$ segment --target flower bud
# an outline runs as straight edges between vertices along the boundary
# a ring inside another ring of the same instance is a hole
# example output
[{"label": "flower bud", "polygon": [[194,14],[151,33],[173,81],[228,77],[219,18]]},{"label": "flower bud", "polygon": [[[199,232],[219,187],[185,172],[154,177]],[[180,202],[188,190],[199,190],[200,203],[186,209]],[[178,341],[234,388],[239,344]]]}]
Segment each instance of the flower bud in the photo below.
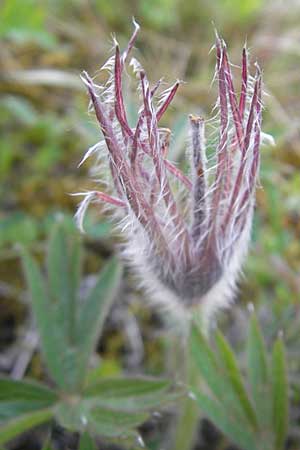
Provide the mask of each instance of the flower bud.
[{"label": "flower bud", "polygon": [[110,206],[112,213],[125,237],[124,255],[138,274],[140,279],[151,291],[153,297],[168,305],[176,305],[184,311],[201,304],[207,315],[229,304],[232,298],[237,278],[248,248],[255,198],[255,191],[259,168],[262,112],[262,90],[261,71],[257,64],[254,78],[249,74],[246,49],[243,49],[240,94],[236,93],[225,44],[217,35],[216,42],[216,78],[218,85],[217,113],[213,120],[190,115],[190,174],[186,175],[167,158],[171,131],[158,125],[180,86],[179,80],[158,96],[160,81],[151,87],[144,70],[136,59],[131,59],[130,64],[136,76],[141,103],[136,124],[133,128],[128,121],[123,95],[122,75],[140,27],[135,23],[135,29],[126,49],[122,54],[116,41],[114,54],[102,68],[110,73],[107,83],[103,86],[98,87],[85,71],[82,76],[104,139],[89,149],[83,160],[95,153],[97,157],[96,168],[101,170],[108,189],[106,193],[95,191],[87,193],[77,213],[78,222],[82,224],[82,218],[90,202],[100,202]]}]

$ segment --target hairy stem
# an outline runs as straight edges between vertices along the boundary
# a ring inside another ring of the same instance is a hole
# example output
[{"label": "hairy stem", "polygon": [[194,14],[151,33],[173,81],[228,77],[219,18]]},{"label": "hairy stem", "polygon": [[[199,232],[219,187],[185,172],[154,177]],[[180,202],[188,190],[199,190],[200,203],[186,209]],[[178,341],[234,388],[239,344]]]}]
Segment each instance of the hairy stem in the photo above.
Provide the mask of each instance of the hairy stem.
[{"label": "hairy stem", "polygon": [[[177,420],[176,427],[173,450],[192,450],[196,439],[196,434],[199,423],[201,413],[197,404],[193,398],[187,396],[182,401],[180,414]],[[189,332],[181,359],[181,365],[184,360],[185,372],[183,382],[186,385],[188,389],[192,386],[199,386],[201,382],[200,376],[191,354],[190,349],[190,334]],[[208,334],[207,323],[204,319],[195,316],[194,320],[201,329],[202,333],[206,336]],[[190,325],[193,324],[191,320]]]}]

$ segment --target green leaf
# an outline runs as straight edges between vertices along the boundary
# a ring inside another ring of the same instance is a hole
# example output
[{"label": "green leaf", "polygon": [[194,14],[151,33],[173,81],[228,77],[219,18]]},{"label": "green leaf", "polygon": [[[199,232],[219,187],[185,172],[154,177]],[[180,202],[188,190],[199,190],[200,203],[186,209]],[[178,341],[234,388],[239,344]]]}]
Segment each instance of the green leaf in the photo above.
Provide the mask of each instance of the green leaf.
[{"label": "green leaf", "polygon": [[216,401],[201,393],[196,391],[195,394],[198,403],[201,409],[208,418],[213,421],[216,426],[235,443],[243,448],[243,450],[258,450],[253,435],[243,425],[236,421],[230,410],[227,409]]},{"label": "green leaf", "polygon": [[[84,358],[80,351],[80,341],[77,334],[77,321],[82,319],[77,313],[79,300],[78,293],[80,281],[81,267],[81,248],[80,243],[77,237],[69,233],[64,222],[61,222],[54,225],[49,242],[47,265],[51,298],[51,306],[53,310],[53,320],[56,334],[61,337],[61,347],[60,352],[61,370],[63,373],[60,377],[60,386],[69,392],[78,390],[84,382],[84,374],[82,362]],[[88,359],[89,354],[85,355]]]},{"label": "green leaf", "polygon": [[64,385],[64,379],[65,375],[63,369],[60,356],[63,349],[63,337],[60,332],[60,329],[57,325],[51,306],[43,277],[39,268],[36,263],[26,250],[22,247],[22,261],[27,284],[31,293],[32,306],[40,335],[42,344],[42,352],[45,358],[49,372],[58,385]]},{"label": "green leaf", "polygon": [[55,302],[51,302],[50,298],[45,286],[45,282],[38,266],[28,253],[23,247],[22,252],[22,260],[27,283],[31,292],[33,310],[41,338],[42,346],[42,352],[45,358],[48,370],[58,386],[67,391],[74,389],[73,374],[76,375],[74,369],[76,365],[76,358],[78,358],[78,353],[74,347],[67,346],[65,339],[66,335],[65,328],[65,324],[66,316],[61,313]]},{"label": "green leaf", "polygon": [[65,228],[65,224],[62,222],[54,224],[48,246],[48,259],[47,263],[49,283],[49,287],[51,298],[51,307],[53,310],[55,328],[58,329],[58,333],[62,338],[60,355],[61,359],[61,367],[64,373],[60,386],[64,389],[70,391],[76,390],[83,382],[83,375],[79,369],[81,356],[76,341],[77,316],[78,294],[81,267],[80,254],[80,246],[78,241],[75,236],[69,237]]},{"label": "green leaf", "polygon": [[58,321],[63,319],[62,326],[65,335],[65,346],[74,346],[76,335],[76,304],[80,278],[81,269],[80,252],[80,245],[78,240],[73,234],[69,240],[65,227],[63,223],[58,223],[53,226],[48,246],[48,253],[47,264],[49,284],[52,304],[54,302]]},{"label": "green leaf", "polygon": [[[36,221],[31,217],[27,215],[20,212],[16,212],[6,217],[0,219],[0,246],[17,243],[22,244],[28,244],[35,241],[38,237],[39,231],[39,227]],[[3,149],[1,149],[1,159],[2,157]],[[3,159],[0,163],[4,164]]]},{"label": "green leaf", "polygon": [[78,301],[78,295],[80,286],[82,266],[82,247],[81,242],[78,236],[74,236],[70,250],[70,254],[69,258],[70,262],[70,274],[71,294],[74,299],[74,301]]},{"label": "green leaf", "polygon": [[79,432],[84,431],[86,427],[88,406],[79,396],[74,394],[71,398],[71,395],[68,399],[57,404],[55,408],[55,418],[58,423],[64,428],[70,431],[75,432]]},{"label": "green leaf", "polygon": [[82,371],[85,371],[87,366],[90,355],[93,349],[98,337],[101,333],[103,325],[109,311],[112,302],[117,292],[121,278],[122,271],[121,266],[115,257],[109,261],[101,272],[99,277],[94,287],[83,302],[78,311],[78,318],[79,316],[77,331],[77,340],[80,350],[81,357],[80,362]]},{"label": "green leaf", "polygon": [[149,418],[149,414],[143,413],[133,413],[118,411],[111,409],[99,407],[96,407],[89,411],[88,416],[88,426],[91,431],[103,436],[112,438],[122,436],[127,434],[133,429],[137,427],[143,423]]},{"label": "green leaf", "polygon": [[47,264],[49,288],[51,297],[51,301],[56,303],[61,308],[60,313],[67,317],[70,315],[71,299],[70,272],[70,262],[68,257],[69,249],[69,244],[62,225],[60,224],[54,225],[48,245],[48,253]]},{"label": "green leaf", "polygon": [[98,280],[86,299],[80,303],[77,297],[80,277],[80,244],[72,235],[72,240],[68,239],[63,224],[59,224],[54,227],[49,244],[48,261],[49,291],[45,286],[45,282],[38,266],[25,249],[23,249],[23,264],[28,286],[31,292],[33,309],[41,337],[43,353],[50,373],[60,388],[67,392],[78,391],[84,383],[89,359],[92,351],[118,287],[121,276],[121,268],[115,259],[111,260],[101,273]]},{"label": "green leaf", "polygon": [[240,403],[236,401],[236,393],[233,388],[230,381],[228,380],[223,366],[218,361],[217,356],[211,349],[207,341],[202,335],[197,327],[193,326],[190,340],[193,359],[206,383],[215,397],[222,399],[225,408],[231,411],[231,414],[235,416],[235,420],[244,423],[245,426],[248,426],[248,421],[245,417],[245,414],[243,408]]},{"label": "green leaf", "polygon": [[250,384],[257,415],[258,416],[261,427],[269,428],[271,423],[271,416],[269,384],[269,379],[266,348],[264,342],[257,319],[253,312],[250,322],[249,333],[247,342],[248,370]]},{"label": "green leaf", "polygon": [[16,119],[22,124],[30,126],[34,126],[38,120],[38,116],[37,112],[35,108],[29,100],[11,95],[7,95],[3,97],[2,103],[9,112],[13,115],[14,119]]},{"label": "green leaf", "polygon": [[284,447],[284,443],[287,436],[288,424],[288,393],[287,372],[286,367],[284,345],[282,339],[278,338],[274,345],[272,357],[272,369],[273,413],[273,422],[275,438],[275,450],[282,450]]},{"label": "green leaf", "polygon": [[14,40],[17,43],[23,43],[28,40],[33,41],[46,48],[53,48],[56,42],[54,34],[48,33],[45,26],[46,11],[45,6],[36,0],[28,0],[24,2],[21,0],[5,0],[1,2],[0,11],[0,36]]},{"label": "green leaf", "polygon": [[90,398],[92,402],[95,401],[99,405],[110,407],[122,411],[130,411],[134,412],[138,411],[142,411],[157,407],[170,400],[175,398],[170,393],[171,382],[167,380],[157,380],[144,378],[138,377],[140,378],[127,378],[105,379],[98,382],[86,388],[83,394],[85,398]]},{"label": "green leaf", "polygon": [[227,343],[222,334],[219,331],[216,335],[216,342],[219,352],[219,357],[223,363],[226,371],[226,375],[232,386],[235,393],[237,397],[237,400],[241,405],[248,420],[255,430],[257,427],[257,419],[256,414],[244,385],[242,375],[240,371],[234,354],[228,343]]},{"label": "green leaf", "polygon": [[0,427],[0,445],[7,443],[9,441],[18,435],[36,426],[49,421],[53,416],[53,412],[50,408],[41,410],[25,414],[16,418],[10,420],[1,426]]},{"label": "green leaf", "polygon": [[67,401],[59,403],[55,408],[55,418],[63,427],[71,431],[82,432],[87,431],[108,437],[116,437],[125,434],[126,436],[129,431],[142,423],[149,417],[148,413],[143,412],[120,411],[112,407],[102,406],[98,406],[96,401],[92,398],[82,398],[74,396]]},{"label": "green leaf", "polygon": [[93,440],[90,435],[86,432],[84,432],[80,439],[79,450],[96,450],[96,447]]},{"label": "green leaf", "polygon": [[4,400],[15,400],[20,399],[37,401],[41,401],[49,403],[54,403],[58,398],[56,393],[52,390],[44,385],[39,383],[35,381],[23,380],[13,380],[4,377],[0,377],[0,403]]},{"label": "green leaf", "polygon": [[42,385],[35,382],[27,381],[17,381],[6,378],[0,378],[0,421],[6,420],[27,412],[45,408],[55,404],[58,398],[56,393],[45,386]]}]

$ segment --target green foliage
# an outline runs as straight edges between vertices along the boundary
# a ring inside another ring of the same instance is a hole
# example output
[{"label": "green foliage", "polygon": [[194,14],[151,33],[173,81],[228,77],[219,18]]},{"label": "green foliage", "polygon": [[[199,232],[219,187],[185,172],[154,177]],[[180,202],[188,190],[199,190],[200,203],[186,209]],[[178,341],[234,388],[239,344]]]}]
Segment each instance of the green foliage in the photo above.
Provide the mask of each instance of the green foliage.
[{"label": "green foliage", "polygon": [[80,441],[79,450],[96,450],[96,448],[92,438],[91,437],[87,432],[84,432],[81,437]]},{"label": "green foliage", "polygon": [[39,233],[39,226],[37,222],[30,216],[20,212],[17,212],[0,220],[0,248],[8,244],[16,243],[27,244],[31,243],[35,241]]},{"label": "green foliage", "polygon": [[136,413],[129,413],[114,409],[110,409],[96,406],[90,409],[88,417],[90,427],[93,432],[97,432],[108,438],[113,438],[125,436],[129,434],[130,436],[130,430],[134,429],[140,425],[144,422],[149,418],[149,413],[140,412]]},{"label": "green foliage", "polygon": [[287,374],[285,358],[285,352],[282,339],[279,338],[274,345],[272,357],[272,393],[273,403],[272,407],[273,417],[273,425],[275,432],[275,450],[281,450],[284,446],[285,441],[288,429],[288,391]]},{"label": "green foliage", "polygon": [[234,416],[230,410],[228,410],[216,400],[206,395],[201,392],[196,392],[195,395],[198,403],[202,411],[213,421],[217,426],[225,434],[232,440],[246,450],[258,450],[255,440],[253,436],[249,430],[249,428],[245,428],[244,424],[240,424]]},{"label": "green foliage", "polygon": [[217,5],[222,8],[224,12],[231,15],[231,20],[244,21],[251,19],[257,13],[261,10],[262,4],[262,0],[244,0],[242,3],[238,0],[218,0]]},{"label": "green foliage", "polygon": [[12,418],[0,425],[0,444],[4,444],[18,435],[36,426],[44,423],[49,421],[53,417],[53,413],[52,409],[42,409],[37,411],[26,413],[27,414],[18,415]]},{"label": "green foliage", "polygon": [[41,6],[39,6],[37,0],[30,0],[25,3],[19,0],[7,0],[2,3],[0,13],[1,11],[1,34],[4,35],[7,30],[11,30],[18,29],[24,27],[34,30],[40,30],[43,28],[45,21],[45,12]]},{"label": "green foliage", "polygon": [[27,40],[32,40],[36,41],[41,45],[47,47],[52,47],[56,42],[53,36],[46,32],[45,29],[46,9],[43,7],[42,3],[36,0],[28,0],[25,2],[21,0],[4,0],[0,8],[0,37],[4,37],[12,39],[17,42],[23,42]]},{"label": "green foliage", "polygon": [[50,238],[47,265],[48,282],[47,283],[37,264],[24,248],[22,258],[27,282],[31,292],[32,304],[42,342],[42,350],[49,370],[54,380],[64,390],[70,392],[76,392],[83,384],[86,374],[89,357],[104,321],[119,284],[121,273],[120,267],[116,260],[110,261],[85,299],[79,300],[80,260],[80,243],[78,239],[69,239],[63,226],[59,224],[54,228]]},{"label": "green foliage", "polygon": [[[222,399],[222,403],[226,411],[230,405],[230,409],[237,419],[239,424],[246,429],[248,426],[247,415],[243,406],[238,400],[237,390],[232,383],[228,375],[228,370],[222,367],[218,358],[214,351],[210,347],[201,333],[194,329],[193,332],[192,345],[192,353],[196,363],[203,377],[207,383],[211,391],[217,398]],[[227,373],[227,376],[220,376],[220,370],[223,374]]]},{"label": "green foliage", "polygon": [[[138,46],[149,70],[151,81],[168,74],[171,67],[189,83],[179,91],[178,105],[189,112],[198,111],[205,116],[214,100],[206,72],[210,63],[208,51],[213,41],[212,19],[234,52],[247,38],[253,58],[259,57],[271,97],[267,98],[268,107],[264,115],[264,129],[272,133],[277,143],[276,149],[263,148],[261,178],[262,190],[258,190],[258,206],[255,217],[253,250],[247,260],[246,279],[241,290],[241,300],[255,299],[257,307],[265,310],[264,332],[270,342],[279,329],[283,328],[288,357],[293,370],[291,400],[297,408],[299,403],[299,358],[298,281],[300,248],[298,219],[300,199],[299,152],[295,131],[298,85],[297,69],[294,76],[297,25],[297,5],[277,4],[260,0],[202,0],[154,1],[96,0],[91,2],[56,0],[1,0],[0,8],[1,63],[2,67],[0,118],[1,135],[0,150],[0,194],[3,206],[0,218],[0,236],[1,258],[10,262],[17,252],[15,243],[30,245],[33,251],[38,250],[54,221],[53,211],[73,212],[74,208],[67,193],[76,191],[80,183],[75,168],[84,147],[94,143],[96,130],[89,116],[82,120],[87,100],[76,88],[46,87],[5,78],[13,70],[50,67],[77,74],[88,64],[92,74],[111,45],[104,36],[115,30],[121,43],[125,42],[131,30],[130,18],[133,14],[143,27]],[[222,381],[223,391],[232,385],[225,396],[225,403],[238,402],[234,413],[255,430],[255,424],[261,428],[263,423],[278,430],[274,445],[281,449],[287,426],[287,382],[283,383],[285,368],[280,342],[274,346],[271,366],[262,338],[257,335],[254,323],[253,341],[248,347],[248,368],[244,371],[244,355],[230,357],[230,348],[221,336],[216,337],[217,361],[208,360],[212,366],[228,372],[229,381]],[[2,399],[1,420],[5,421],[26,415],[23,423],[29,420],[27,415],[48,407],[41,399],[28,400],[15,397],[15,403]],[[187,117],[180,112],[176,118],[171,111],[163,125],[172,127],[170,160],[179,161],[185,145]],[[86,373],[86,384],[98,383],[100,377],[120,374],[120,363],[113,350],[107,363],[101,360],[100,369]],[[88,242],[108,237],[110,225],[105,222],[93,222],[87,217],[85,225]],[[12,266],[2,264],[2,281],[17,292],[19,288],[15,260]],[[222,421],[219,404],[224,395],[217,399],[201,391],[208,399],[206,407]],[[277,51],[269,52],[265,35],[276,49],[279,33],[283,40],[287,34],[290,45],[280,48],[280,58]],[[157,48],[164,51],[163,63],[158,74],[156,60],[151,59]],[[68,235],[75,233],[70,214],[64,224]],[[268,379],[268,388],[254,386],[254,379]],[[178,43],[186,43],[191,56],[178,52]],[[151,347],[151,364],[158,357]],[[227,410],[223,407],[223,420],[229,421]],[[295,421],[290,425],[298,434],[299,428]],[[269,20],[259,20],[272,16],[272,28]],[[210,382],[211,386],[216,382],[214,376]],[[19,326],[19,317],[13,321]],[[71,361],[75,354],[66,357]],[[9,273],[9,282],[4,278]],[[67,330],[61,337],[66,338]]]},{"label": "green foliage", "polygon": [[78,310],[78,318],[80,318],[75,338],[80,345],[81,359],[81,363],[84,367],[88,362],[88,357],[85,355],[89,355],[96,342],[99,332],[102,328],[110,306],[111,301],[114,296],[117,285],[116,284],[118,278],[120,278],[120,268],[117,266],[115,260],[109,265],[106,267],[85,301]]},{"label": "green foliage", "polygon": [[172,401],[175,397],[172,391],[170,382],[163,380],[158,380],[138,377],[140,378],[108,378],[100,380],[86,387],[82,392],[81,397],[73,397],[71,403],[62,402],[57,405],[56,410],[56,416],[61,424],[67,428],[76,431],[88,428],[91,432],[100,434],[108,438],[119,437],[129,437],[132,433],[132,429],[141,424],[148,418],[151,410],[162,406],[166,403]]},{"label": "green foliage", "polygon": [[56,403],[58,399],[57,394],[45,386],[31,381],[15,381],[5,378],[0,378],[0,421],[12,419],[20,415],[49,407]]},{"label": "green foliage", "polygon": [[122,379],[124,378],[116,378],[114,379],[104,379],[90,385],[84,390],[84,395],[88,398],[97,398],[98,404],[104,407],[112,408],[116,407],[120,410],[130,412],[146,411],[150,408],[155,408],[175,397],[170,393],[171,383],[166,380],[162,380],[142,378]]},{"label": "green foliage", "polygon": [[[50,233],[54,225],[57,221],[59,217],[69,235],[76,236],[77,230],[72,215],[60,212],[51,213],[40,219],[28,214],[18,211],[0,219],[0,240],[1,256],[4,260],[9,253],[16,253],[16,249],[12,249],[12,244],[21,244],[27,247],[36,245],[38,240],[39,241]],[[88,238],[95,240],[108,239],[111,228],[111,223],[105,222],[95,223],[88,213],[85,222],[85,231]]]},{"label": "green foliage", "polygon": [[171,0],[153,0],[150,2],[146,0],[142,0],[140,3],[140,13],[150,25],[158,29],[162,27],[169,27],[176,24],[179,18],[178,15],[179,12],[175,6],[174,8],[174,2]]},{"label": "green foliage", "polygon": [[[46,272],[46,277],[27,250],[22,249],[22,260],[26,279],[31,297],[33,310],[41,339],[41,346],[47,368],[55,383],[55,388],[51,389],[44,385],[31,381],[15,381],[0,377],[0,444],[6,443],[19,434],[35,426],[55,418],[62,426],[70,430],[83,433],[79,448],[89,450],[95,447],[88,433],[97,434],[109,438],[136,436],[135,428],[140,425],[150,416],[152,409],[157,408],[176,398],[168,381],[145,378],[102,378],[99,370],[89,372],[88,365],[113,300],[119,287],[122,271],[119,263],[113,257],[104,267],[90,291],[84,297],[80,296],[81,262],[81,242],[77,235],[70,233],[66,223],[60,222],[53,226],[48,245]],[[48,439],[44,446],[45,450],[52,447]]]},{"label": "green foliage", "polygon": [[232,386],[237,398],[243,409],[244,413],[248,420],[252,425],[253,429],[257,429],[257,421],[255,409],[250,400],[243,381],[242,375],[238,367],[237,361],[232,350],[229,345],[220,332],[216,333],[216,343],[220,358],[220,362],[224,365],[224,369],[228,375],[228,378]]},{"label": "green foliage", "polygon": [[260,422],[267,427],[270,425],[270,412],[269,389],[268,382],[269,378],[268,369],[267,354],[264,341],[259,326],[256,316],[253,314],[250,322],[249,335],[247,343],[248,349],[247,349],[249,381],[253,399]]},{"label": "green foliage", "polygon": [[217,427],[235,443],[245,450],[283,450],[287,433],[288,409],[287,377],[283,344],[282,339],[277,338],[273,347],[272,358],[268,356],[258,323],[254,312],[250,321],[247,343],[248,369],[245,377],[240,369],[236,358],[230,346],[220,332],[216,333],[216,346],[214,351],[197,328],[193,327],[191,339],[191,351],[200,374],[208,388],[209,392],[199,389],[198,384],[192,388],[201,411],[215,423]]},{"label": "green foliage", "polygon": [[[208,27],[208,20],[213,18],[218,21],[218,25],[232,25],[239,22],[245,23],[253,18],[260,10],[262,6],[262,0],[246,0],[242,2],[235,0],[218,0],[214,2],[209,2],[205,0],[200,4],[194,0],[187,2],[180,0],[175,1],[169,0],[154,0],[150,2],[146,0],[142,0],[137,3],[133,1],[117,0],[113,2],[108,2],[104,0],[95,0],[95,6],[98,13],[112,26],[125,29],[128,24],[128,17],[134,15],[143,25],[155,30],[161,31],[167,29],[182,27],[182,22],[189,22],[192,26],[196,26],[196,21],[202,25]],[[126,15],[120,13],[126,9]]]}]

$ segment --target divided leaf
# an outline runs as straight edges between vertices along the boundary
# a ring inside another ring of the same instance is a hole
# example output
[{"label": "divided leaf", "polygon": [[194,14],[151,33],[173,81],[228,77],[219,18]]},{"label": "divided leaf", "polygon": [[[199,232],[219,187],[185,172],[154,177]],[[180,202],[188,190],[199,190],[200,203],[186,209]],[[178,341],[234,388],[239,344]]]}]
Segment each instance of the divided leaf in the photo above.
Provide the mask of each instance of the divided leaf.
[{"label": "divided leaf", "polygon": [[105,437],[112,437],[124,436],[128,437],[135,433],[135,428],[143,423],[150,416],[151,411],[176,398],[176,393],[171,391],[171,383],[167,380],[158,380],[147,378],[135,377],[137,378],[126,378],[104,379],[87,387],[83,392],[81,397],[74,397],[71,403],[67,401],[59,403],[55,409],[56,420],[66,428],[70,430],[83,432],[87,431]]},{"label": "divided leaf", "polygon": [[45,386],[35,382],[29,381],[17,381],[6,378],[0,378],[0,420],[1,422],[18,416],[28,412],[42,409],[54,405],[58,399],[56,393]]},{"label": "divided leaf", "polygon": [[131,413],[119,411],[112,409],[105,408],[99,407],[95,407],[89,411],[88,417],[88,421],[89,427],[92,431],[106,437],[112,438],[121,436],[125,436],[129,434],[134,429],[142,424],[149,418],[149,414],[143,412],[135,413]]},{"label": "divided leaf", "polygon": [[48,408],[49,409],[45,409],[24,414],[18,417],[11,419],[0,426],[0,445],[7,443],[9,441],[18,435],[36,426],[46,422],[50,421],[53,416],[53,410]]},{"label": "divided leaf", "polygon": [[193,326],[191,336],[191,349],[195,362],[212,394],[222,402],[226,410],[230,410],[236,421],[243,424],[246,429],[249,425],[249,421],[245,413],[243,405],[237,399],[236,389],[233,387],[231,382],[228,378],[223,366],[219,362],[215,353],[210,347],[206,340],[195,326]]},{"label": "divided leaf", "polygon": [[78,309],[78,313],[77,340],[81,358],[81,365],[83,371],[86,368],[89,357],[97,339],[102,331],[103,325],[120,284],[122,269],[120,264],[116,258],[112,258],[106,265],[102,271],[94,287],[88,295],[86,299]]},{"label": "divided leaf", "polygon": [[239,445],[245,450],[258,450],[255,441],[253,434],[246,429],[243,425],[236,421],[235,417],[232,415],[230,410],[226,409],[223,405],[202,393],[195,391],[195,395],[200,408],[207,416],[211,420],[215,423],[218,428],[234,442]]},{"label": "divided leaf", "polygon": [[70,240],[63,223],[59,223],[54,226],[48,246],[47,271],[48,278],[46,282],[37,264],[24,248],[22,252],[22,257],[25,275],[31,293],[33,309],[41,338],[42,349],[50,374],[60,388],[66,392],[75,392],[81,389],[85,379],[89,358],[101,330],[110,306],[118,288],[121,276],[121,268],[116,259],[111,260],[100,274],[95,286],[84,301],[79,301],[78,295],[81,267],[81,249],[79,240],[73,234]]},{"label": "divided leaf", "polygon": [[59,356],[62,352],[63,346],[61,331],[54,317],[52,308],[50,306],[50,301],[42,274],[37,264],[27,251],[23,247],[22,252],[22,261],[27,284],[31,294],[32,306],[41,340],[42,348],[42,352],[45,358],[49,372],[59,386],[65,378]]},{"label": "divided leaf", "polygon": [[[230,346],[219,331],[216,335],[216,351],[212,350],[208,343],[195,326],[192,328],[191,341],[191,350],[200,372],[211,393],[207,394],[203,389],[200,393],[198,385],[193,386],[193,391],[200,408],[229,438],[245,450],[266,449],[283,450],[288,428],[288,390],[287,375],[283,343],[281,339],[277,339],[273,348],[272,361],[272,367],[270,367],[264,342],[256,316],[252,314],[247,343],[248,367],[248,377],[252,395],[247,390],[235,356]],[[242,408],[243,416],[239,415]]]},{"label": "divided leaf", "polygon": [[60,402],[55,409],[55,418],[63,427],[71,431],[83,432],[87,431],[97,435],[110,438],[130,435],[135,428],[143,423],[149,417],[150,413],[146,411],[120,410],[114,406],[110,407],[109,405],[98,402],[98,398],[88,397],[90,398],[74,398],[74,402]]},{"label": "divided leaf", "polygon": [[170,392],[171,382],[167,380],[159,380],[143,378],[126,378],[104,379],[86,388],[84,392],[85,398],[99,405],[123,411],[133,412],[144,411],[158,407],[172,400],[176,397],[176,393]]}]

